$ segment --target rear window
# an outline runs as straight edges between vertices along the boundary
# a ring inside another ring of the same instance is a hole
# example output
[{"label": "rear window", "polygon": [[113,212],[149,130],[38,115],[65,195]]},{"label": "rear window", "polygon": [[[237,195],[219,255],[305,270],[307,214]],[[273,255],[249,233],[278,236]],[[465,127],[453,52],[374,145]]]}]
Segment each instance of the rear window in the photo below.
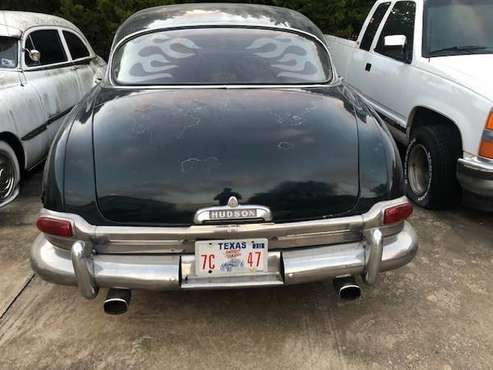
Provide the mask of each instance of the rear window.
[{"label": "rear window", "polygon": [[206,29],[195,28],[190,29],[150,33],[130,40],[117,50],[113,58],[112,77],[120,85],[167,85],[188,84],[192,85],[225,84],[291,84],[324,83],[331,79],[331,68],[328,53],[319,42],[294,33],[263,29],[210,28]]},{"label": "rear window", "polygon": [[14,38],[8,37],[4,37],[0,36],[0,68],[17,68],[18,50],[18,40]]}]

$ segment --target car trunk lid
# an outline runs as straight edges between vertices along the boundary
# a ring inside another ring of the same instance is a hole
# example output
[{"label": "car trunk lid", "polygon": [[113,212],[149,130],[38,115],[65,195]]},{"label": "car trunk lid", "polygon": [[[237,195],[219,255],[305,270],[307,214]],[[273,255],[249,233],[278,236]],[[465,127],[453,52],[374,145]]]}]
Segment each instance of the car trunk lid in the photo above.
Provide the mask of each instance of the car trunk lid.
[{"label": "car trunk lid", "polygon": [[267,207],[271,210],[274,222],[300,221],[339,215],[349,211],[357,202],[359,190],[357,128],[352,106],[336,88],[304,89],[198,89],[135,90],[103,90],[95,107],[93,130],[97,196],[100,210],[107,219],[120,223],[134,225],[191,225],[196,211],[200,208],[225,205],[231,196],[235,196],[241,204],[253,204]]}]

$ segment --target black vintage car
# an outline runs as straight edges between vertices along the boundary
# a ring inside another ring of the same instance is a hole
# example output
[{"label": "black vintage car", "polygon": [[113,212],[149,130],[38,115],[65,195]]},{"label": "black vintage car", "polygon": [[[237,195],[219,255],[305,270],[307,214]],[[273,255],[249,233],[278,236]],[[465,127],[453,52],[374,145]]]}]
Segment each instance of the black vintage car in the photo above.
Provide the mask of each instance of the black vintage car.
[{"label": "black vintage car", "polygon": [[43,279],[61,284],[78,285],[84,298],[95,298],[99,288],[110,288],[105,308],[108,313],[126,312],[132,289],[202,289],[277,286],[333,279],[341,298],[357,298],[361,293],[355,275],[372,285],[378,272],[401,267],[413,258],[417,249],[416,234],[406,221],[413,209],[403,194],[402,172],[398,150],[384,125],[353,90],[347,87],[336,74],[322,32],[305,16],[288,9],[255,5],[225,4],[189,4],[145,9],[128,18],[115,34],[106,79],[73,110],[58,134],[47,161],[42,194],[43,207],[37,225],[41,233],[32,246],[32,267]]}]

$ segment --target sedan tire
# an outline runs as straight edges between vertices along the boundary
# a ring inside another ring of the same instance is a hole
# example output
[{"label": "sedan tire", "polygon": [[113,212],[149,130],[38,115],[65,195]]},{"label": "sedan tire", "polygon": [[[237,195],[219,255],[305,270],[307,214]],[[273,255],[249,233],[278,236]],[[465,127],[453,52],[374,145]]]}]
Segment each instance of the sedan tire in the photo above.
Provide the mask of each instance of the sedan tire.
[{"label": "sedan tire", "polygon": [[455,207],[460,200],[461,190],[456,177],[456,168],[461,148],[460,141],[453,129],[445,125],[436,125],[420,127],[415,131],[407,148],[404,164],[404,171],[406,192],[408,197],[420,206],[429,209],[446,209]]},{"label": "sedan tire", "polygon": [[0,207],[11,201],[17,196],[21,174],[20,173],[20,166],[16,155],[13,149],[7,143],[0,141]]}]

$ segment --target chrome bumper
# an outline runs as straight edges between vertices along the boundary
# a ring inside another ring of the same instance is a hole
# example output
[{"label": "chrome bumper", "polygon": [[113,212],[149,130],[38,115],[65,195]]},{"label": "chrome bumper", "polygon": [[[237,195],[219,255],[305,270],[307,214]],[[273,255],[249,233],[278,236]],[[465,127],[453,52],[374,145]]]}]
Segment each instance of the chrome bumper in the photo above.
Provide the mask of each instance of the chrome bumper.
[{"label": "chrome bumper", "polygon": [[469,156],[465,156],[465,158],[461,158],[458,160],[457,171],[457,177],[461,185],[465,190],[483,197],[493,198],[493,161],[482,160],[477,157]]},{"label": "chrome bumper", "polygon": [[108,254],[96,253],[89,242],[74,241],[70,250],[57,247],[42,234],[38,236],[32,247],[31,262],[33,270],[43,279],[54,283],[78,286],[83,296],[87,298],[95,298],[99,288],[120,288],[154,290],[193,289],[213,289],[270,286],[276,286],[321,281],[341,276],[362,274],[366,282],[373,284],[378,272],[395,269],[406,264],[412,260],[418,248],[416,235],[412,227],[406,222],[399,233],[385,237],[379,228],[365,229],[363,241],[321,246],[273,250],[269,252],[268,272],[260,274],[231,277],[203,278],[195,274],[195,254],[169,254],[161,255],[129,254]]}]

